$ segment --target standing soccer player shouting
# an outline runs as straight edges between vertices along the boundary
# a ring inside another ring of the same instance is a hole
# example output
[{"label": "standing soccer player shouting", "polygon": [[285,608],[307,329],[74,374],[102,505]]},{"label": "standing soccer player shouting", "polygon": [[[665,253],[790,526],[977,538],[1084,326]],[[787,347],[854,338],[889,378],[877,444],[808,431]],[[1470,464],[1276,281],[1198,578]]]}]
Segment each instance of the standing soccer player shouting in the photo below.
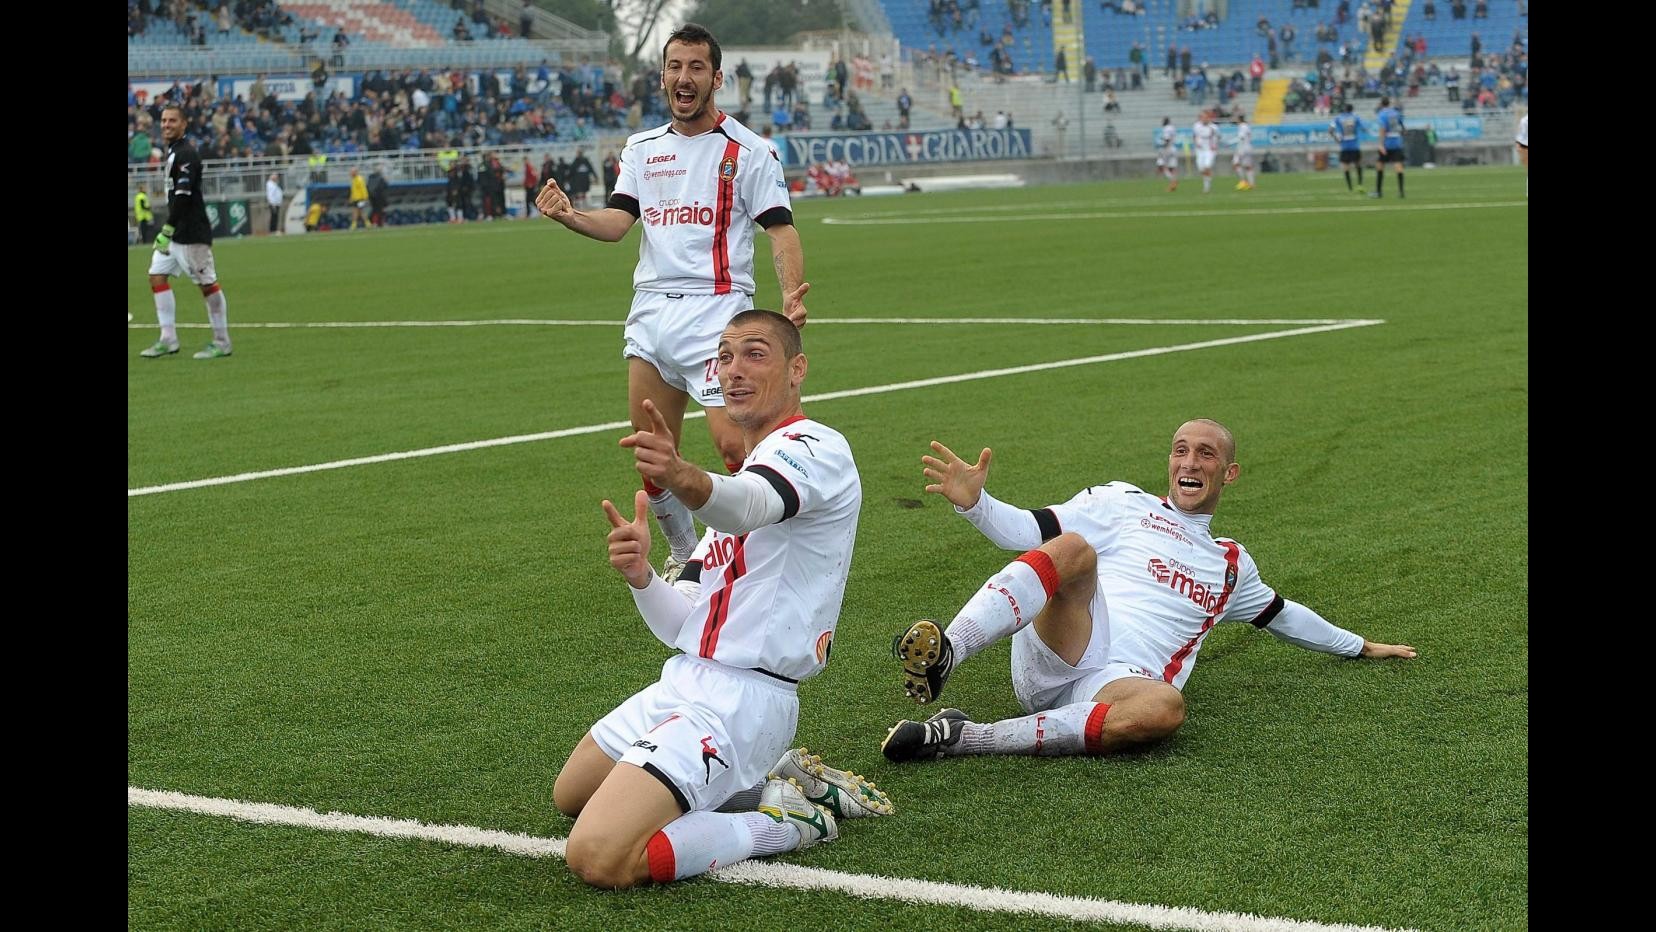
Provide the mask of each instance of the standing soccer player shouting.
[{"label": "standing soccer player shouting", "polygon": [[[741,433],[726,416],[717,373],[716,346],[720,332],[736,313],[753,307],[753,225],[766,232],[781,289],[783,313],[798,326],[806,324],[804,259],[779,158],[770,142],[713,107],[714,94],[723,85],[720,45],[704,27],[689,23],[668,37],[660,86],[670,96],[671,123],[630,137],[621,155],[621,174],[605,209],[577,211],[555,181],[549,178],[535,202],[542,214],[583,235],[606,242],[619,241],[640,218],[645,229],[634,277],[635,296],[625,326],[623,355],[628,361],[629,413],[635,429],[651,426],[643,405],[648,400],[663,415],[676,442],[682,439],[682,419],[691,396],[705,409],[712,438],[728,468],[735,469],[744,456]],[[689,509],[670,492],[645,479],[651,507],[672,549],[663,573],[674,580],[698,543]]]}]

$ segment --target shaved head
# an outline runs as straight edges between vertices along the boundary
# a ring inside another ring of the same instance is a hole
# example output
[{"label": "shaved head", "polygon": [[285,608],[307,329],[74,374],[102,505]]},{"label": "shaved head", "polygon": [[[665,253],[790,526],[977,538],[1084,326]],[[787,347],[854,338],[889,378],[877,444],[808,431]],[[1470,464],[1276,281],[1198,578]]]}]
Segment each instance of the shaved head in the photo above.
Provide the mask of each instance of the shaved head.
[{"label": "shaved head", "polygon": [[1222,452],[1227,464],[1236,462],[1236,444],[1232,432],[1218,421],[1207,418],[1195,418],[1180,427],[1180,432],[1189,424],[1202,424],[1214,429],[1220,434],[1223,446]]},{"label": "shaved head", "polygon": [[1169,487],[1168,500],[1182,511],[1191,514],[1214,514],[1224,487],[1235,481],[1241,469],[1235,461],[1235,441],[1229,429],[1213,419],[1197,418],[1186,422],[1179,427],[1172,440],[1168,473]]}]

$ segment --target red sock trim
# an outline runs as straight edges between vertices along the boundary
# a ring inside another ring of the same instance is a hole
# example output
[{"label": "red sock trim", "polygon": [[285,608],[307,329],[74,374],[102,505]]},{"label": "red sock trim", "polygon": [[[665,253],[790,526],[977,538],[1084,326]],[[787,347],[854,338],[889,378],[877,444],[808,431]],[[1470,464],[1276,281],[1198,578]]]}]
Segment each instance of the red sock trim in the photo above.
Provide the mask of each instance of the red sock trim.
[{"label": "red sock trim", "polygon": [[220,286],[216,283],[215,283],[203,289],[204,296],[210,296],[220,292],[221,290]]},{"label": "red sock trim", "polygon": [[657,831],[647,843],[646,854],[651,877],[654,882],[663,884],[673,882],[676,878],[676,864],[671,842],[663,832]]},{"label": "red sock trim", "polygon": [[643,486],[648,495],[652,498],[660,494],[664,490],[657,486],[647,478],[643,480]]},{"label": "red sock trim", "polygon": [[1084,730],[1085,749],[1088,754],[1102,754],[1102,729],[1110,707],[1108,703],[1097,703],[1088,717]]},{"label": "red sock trim", "polygon": [[728,472],[733,475],[737,474],[743,467],[743,463],[739,461],[726,461],[725,465]]},{"label": "red sock trim", "polygon": [[1059,575],[1049,555],[1039,549],[1029,551],[1019,556],[1014,562],[1021,562],[1031,567],[1037,575],[1049,599],[1055,595],[1059,587]]},{"label": "red sock trim", "polygon": [[165,283],[158,285],[152,285],[152,292],[158,294],[170,291],[170,284]]}]

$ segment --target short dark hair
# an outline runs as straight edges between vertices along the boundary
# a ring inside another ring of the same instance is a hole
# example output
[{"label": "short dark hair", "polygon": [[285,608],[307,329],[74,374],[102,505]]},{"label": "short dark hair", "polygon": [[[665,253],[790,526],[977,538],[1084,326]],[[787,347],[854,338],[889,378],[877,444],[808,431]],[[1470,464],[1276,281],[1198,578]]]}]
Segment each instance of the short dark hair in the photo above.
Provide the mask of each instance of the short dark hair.
[{"label": "short dark hair", "polygon": [[170,102],[162,106],[160,113],[164,114],[167,110],[175,110],[179,112],[181,116],[187,119],[187,115],[184,107],[181,103],[175,102]]},{"label": "short dark hair", "polygon": [[755,308],[742,311],[732,318],[726,328],[756,322],[763,322],[781,342],[785,360],[803,353],[802,341],[798,327],[784,315],[772,310]]},{"label": "short dark hair", "polygon": [[1390,102],[1389,97],[1383,96],[1380,100],[1380,107],[1384,108],[1389,106]]},{"label": "short dark hair", "polygon": [[718,42],[706,27],[693,23],[687,23],[672,33],[664,43],[662,61],[664,67],[667,60],[667,48],[674,42],[692,45],[703,44],[709,46],[711,65],[716,72],[721,68],[722,53]]}]

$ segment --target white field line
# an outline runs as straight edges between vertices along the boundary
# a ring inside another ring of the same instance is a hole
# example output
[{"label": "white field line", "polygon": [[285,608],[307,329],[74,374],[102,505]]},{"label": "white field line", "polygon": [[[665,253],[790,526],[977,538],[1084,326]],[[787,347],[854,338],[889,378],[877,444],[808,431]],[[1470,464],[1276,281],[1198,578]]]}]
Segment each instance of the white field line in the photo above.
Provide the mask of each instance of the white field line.
[{"label": "white field line", "polygon": [[[880,394],[1086,365],[1269,340],[1383,324],[1381,319],[1360,319],[1292,329],[1091,356],[1013,367],[988,370],[809,395],[801,399],[806,403]],[[614,421],[600,424],[361,457],[337,461],[178,482],[128,489],[129,498],[134,497],[293,475],[538,441],[599,432],[624,430],[630,427],[630,422]],[[702,411],[692,411],[685,414],[685,421],[706,416]]]},{"label": "white field line", "polygon": [[[835,891],[866,899],[900,900],[911,903],[971,908],[976,911],[1033,914],[1075,920],[1138,924],[1160,929],[1241,932],[1384,932],[1380,927],[1329,924],[1300,920],[1117,901],[850,873],[775,862],[746,861],[705,875],[716,881],[802,890]],[[489,848],[524,857],[564,857],[565,839],[539,837],[460,825],[431,825],[414,820],[367,817],[274,804],[205,797],[128,786],[128,805],[230,818],[246,822],[436,842],[466,847]]]},{"label": "white field line", "polygon": [[[525,227],[509,220],[498,223],[473,222],[459,225],[445,223],[417,224],[394,227],[368,228],[353,237],[359,239],[370,237],[377,239],[461,235],[494,235],[550,229],[551,224],[541,223]],[[1125,195],[1090,201],[1073,201],[1035,205],[1041,210],[1069,210],[1134,203],[1166,202],[1167,195]],[[266,244],[291,243],[333,239],[328,233],[307,235],[253,236],[223,240],[227,246],[239,247],[245,244],[258,248]],[[1261,192],[1257,190],[1246,198],[1251,201],[1315,200],[1335,198],[1340,195],[1321,192]],[[903,213],[931,213],[1031,210],[1030,204],[1010,205],[956,206]],[[1508,185],[1470,184],[1452,191],[1455,196],[1477,195],[1483,193],[1501,193],[1511,189]],[[129,251],[152,250],[152,244],[139,243],[128,245]],[[813,199],[806,203],[819,202]]]},{"label": "white field line", "polygon": [[[1079,201],[1070,200],[1048,203],[1031,203],[984,205],[963,205],[891,212],[904,216],[945,216],[949,214],[1046,210],[1061,212],[1115,208],[1137,203],[1165,205],[1177,197],[1161,192],[1156,194],[1123,196]],[[1236,205],[1236,212],[1245,212],[1253,208],[1243,204],[1263,207],[1289,201],[1332,201],[1353,198],[1349,192],[1328,191],[1295,193],[1263,193],[1256,189],[1248,194],[1236,196],[1239,200],[1223,202]],[[1515,185],[1480,185],[1454,188],[1453,195],[1459,197],[1511,194]],[[876,218],[889,215],[878,211],[835,215],[849,219]],[[1231,196],[1226,192],[1221,192],[1222,196]]]},{"label": "white field line", "polygon": [[1529,201],[1487,201],[1482,202],[1382,205],[1274,208],[1270,209],[1123,211],[1055,212],[966,217],[942,216],[902,216],[873,219],[823,217],[821,223],[831,225],[893,225],[1072,221],[1071,220],[1264,216],[1303,214],[1383,213],[1409,211],[1431,211],[1526,207]]},{"label": "white field line", "polygon": [[[1043,318],[987,317],[961,318],[898,317],[885,318],[849,317],[845,318],[813,318],[808,325],[1014,325],[1051,326],[1084,325],[1172,326],[1333,324],[1350,320],[1341,318],[1233,318],[1211,319],[1169,318]],[[324,329],[525,326],[622,327],[625,321],[618,319],[597,320],[583,319],[507,319],[301,322],[236,322],[235,329]],[[155,323],[129,323],[129,330],[154,330]],[[209,329],[210,323],[177,323],[178,328]]]}]

